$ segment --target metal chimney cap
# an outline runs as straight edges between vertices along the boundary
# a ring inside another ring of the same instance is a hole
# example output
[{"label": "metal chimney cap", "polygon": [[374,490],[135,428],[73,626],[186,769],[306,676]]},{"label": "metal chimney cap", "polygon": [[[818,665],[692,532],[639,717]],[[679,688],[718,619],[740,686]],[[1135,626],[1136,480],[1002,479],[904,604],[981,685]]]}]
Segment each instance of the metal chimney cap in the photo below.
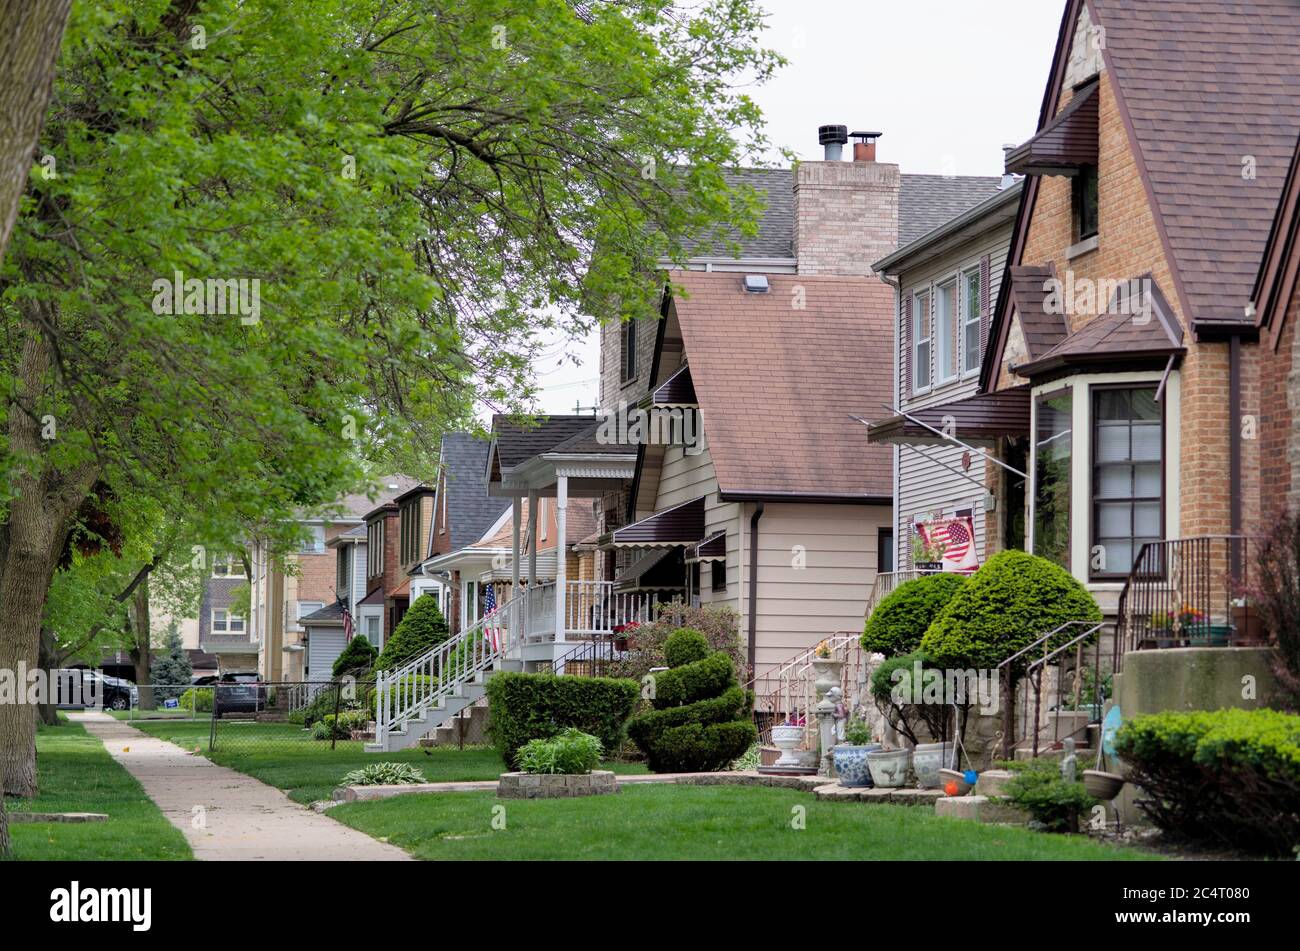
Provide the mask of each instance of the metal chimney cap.
[{"label": "metal chimney cap", "polygon": [[766,274],[746,274],[743,282],[744,290],[748,293],[767,293],[769,290],[769,283]]},{"label": "metal chimney cap", "polygon": [[868,143],[872,142],[883,136],[883,132],[878,132],[856,131],[850,134],[852,138]]},{"label": "metal chimney cap", "polygon": [[846,125],[821,125],[818,130],[819,142],[820,145],[837,144],[842,145],[848,143],[848,133]]}]

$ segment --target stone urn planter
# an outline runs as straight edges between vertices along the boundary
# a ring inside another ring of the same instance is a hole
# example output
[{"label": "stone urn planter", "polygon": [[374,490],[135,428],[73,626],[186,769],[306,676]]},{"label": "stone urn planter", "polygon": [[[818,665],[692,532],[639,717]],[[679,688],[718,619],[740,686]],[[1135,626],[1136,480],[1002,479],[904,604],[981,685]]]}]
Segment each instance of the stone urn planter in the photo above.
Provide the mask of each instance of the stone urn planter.
[{"label": "stone urn planter", "polygon": [[941,784],[940,771],[951,760],[953,745],[951,741],[944,743],[934,743],[918,744],[913,752],[912,759],[912,767],[916,775],[918,788],[927,789],[939,788]]},{"label": "stone urn planter", "polygon": [[908,749],[882,750],[867,753],[867,763],[874,786],[882,788],[899,788],[905,786],[912,764],[912,751]]},{"label": "stone urn planter", "polygon": [[869,753],[883,749],[882,744],[874,743],[865,745],[840,744],[832,749],[834,768],[840,785],[847,787],[869,787],[873,785],[867,759]]},{"label": "stone urn planter", "polygon": [[796,751],[802,741],[804,733],[804,726],[779,725],[772,728],[772,742],[782,753],[773,765],[780,767],[794,767],[802,765],[800,758],[796,755]]},{"label": "stone urn planter", "polygon": [[842,670],[844,666],[844,661],[828,658],[814,657],[811,662],[815,675],[815,681],[814,685],[817,700],[821,700],[834,687],[840,686]]}]

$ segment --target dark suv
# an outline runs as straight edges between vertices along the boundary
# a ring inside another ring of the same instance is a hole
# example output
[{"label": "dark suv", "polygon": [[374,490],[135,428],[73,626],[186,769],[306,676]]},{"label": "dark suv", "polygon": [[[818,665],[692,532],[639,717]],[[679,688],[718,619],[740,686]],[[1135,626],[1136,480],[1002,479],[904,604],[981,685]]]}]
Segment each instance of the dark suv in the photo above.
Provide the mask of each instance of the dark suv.
[{"label": "dark suv", "polygon": [[227,673],[221,675],[218,681],[212,687],[214,693],[213,716],[219,720],[224,714],[239,713],[256,713],[267,708],[267,688],[257,673]]},{"label": "dark suv", "polygon": [[[89,700],[96,700],[105,709],[124,711],[138,704],[139,695],[137,686],[123,679],[106,675],[87,669],[60,670],[56,679],[58,696],[56,705],[62,708],[83,709]],[[80,692],[74,689],[80,680]]]}]

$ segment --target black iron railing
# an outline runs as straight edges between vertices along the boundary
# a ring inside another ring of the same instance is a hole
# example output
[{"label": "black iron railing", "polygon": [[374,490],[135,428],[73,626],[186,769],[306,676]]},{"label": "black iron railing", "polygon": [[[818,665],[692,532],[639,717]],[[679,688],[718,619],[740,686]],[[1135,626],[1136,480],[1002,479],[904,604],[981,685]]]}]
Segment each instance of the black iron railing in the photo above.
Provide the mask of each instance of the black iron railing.
[{"label": "black iron railing", "polygon": [[1256,611],[1251,607],[1249,594],[1257,540],[1248,536],[1203,536],[1143,544],[1119,600],[1116,645],[1116,668],[1121,668],[1123,651],[1184,647],[1221,647],[1259,644],[1265,641]]}]

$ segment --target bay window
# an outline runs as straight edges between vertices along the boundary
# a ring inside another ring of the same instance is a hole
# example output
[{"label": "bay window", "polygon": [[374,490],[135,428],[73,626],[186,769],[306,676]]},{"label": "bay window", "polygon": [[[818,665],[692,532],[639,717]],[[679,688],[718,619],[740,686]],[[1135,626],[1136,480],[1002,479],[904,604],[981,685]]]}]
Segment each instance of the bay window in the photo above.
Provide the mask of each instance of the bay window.
[{"label": "bay window", "polygon": [[1073,398],[1070,388],[1040,395],[1035,402],[1033,532],[1033,553],[1055,562],[1068,570],[1070,566],[1070,541],[1071,471],[1073,452],[1072,418]]},{"label": "bay window", "polygon": [[1118,386],[1093,386],[1091,393],[1092,427],[1092,497],[1091,578],[1126,578],[1144,542],[1160,541],[1164,533],[1163,416],[1154,385]]}]

